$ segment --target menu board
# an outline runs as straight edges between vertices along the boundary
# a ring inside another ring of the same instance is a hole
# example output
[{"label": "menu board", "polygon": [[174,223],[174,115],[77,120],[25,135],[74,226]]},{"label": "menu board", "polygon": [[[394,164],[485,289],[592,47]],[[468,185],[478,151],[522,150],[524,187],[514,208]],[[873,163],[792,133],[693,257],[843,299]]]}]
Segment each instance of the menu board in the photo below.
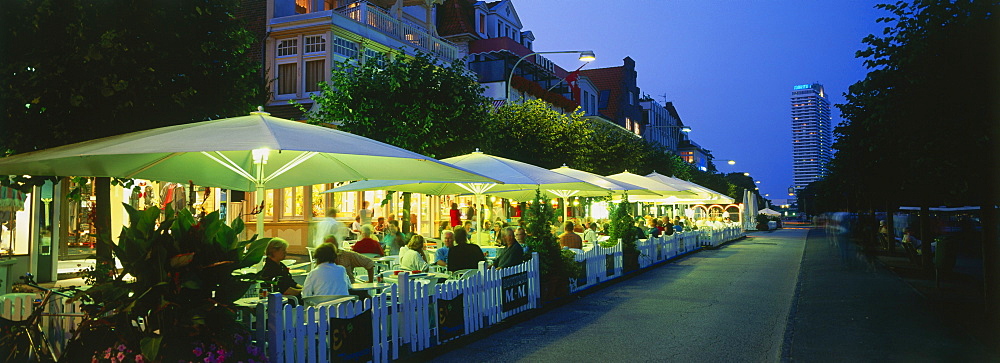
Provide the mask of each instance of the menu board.
[{"label": "menu board", "polygon": [[330,318],[329,328],[330,332],[330,358],[332,362],[366,362],[373,359],[372,351],[373,343],[372,312],[370,308],[354,317],[346,319],[336,318]]}]

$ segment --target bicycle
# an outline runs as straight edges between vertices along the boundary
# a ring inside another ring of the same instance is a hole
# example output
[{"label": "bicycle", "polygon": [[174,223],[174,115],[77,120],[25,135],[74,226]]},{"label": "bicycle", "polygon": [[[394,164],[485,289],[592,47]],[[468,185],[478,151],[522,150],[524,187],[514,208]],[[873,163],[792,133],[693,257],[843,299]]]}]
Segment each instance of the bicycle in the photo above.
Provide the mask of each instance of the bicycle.
[{"label": "bicycle", "polygon": [[60,357],[54,349],[44,333],[41,325],[43,317],[57,316],[62,317],[78,317],[86,319],[86,313],[51,313],[44,311],[54,295],[70,298],[74,295],[68,292],[77,292],[77,288],[73,286],[56,290],[43,287],[34,282],[33,276],[29,273],[20,278],[24,284],[43,291],[43,298],[33,300],[32,312],[25,320],[15,321],[0,317],[0,360],[8,362],[57,362]]}]

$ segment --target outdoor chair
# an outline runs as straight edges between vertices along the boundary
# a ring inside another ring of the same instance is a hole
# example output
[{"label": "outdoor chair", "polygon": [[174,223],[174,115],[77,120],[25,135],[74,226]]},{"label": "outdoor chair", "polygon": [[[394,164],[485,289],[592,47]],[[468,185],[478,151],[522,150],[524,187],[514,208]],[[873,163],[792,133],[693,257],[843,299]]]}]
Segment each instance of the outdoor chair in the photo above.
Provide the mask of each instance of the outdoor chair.
[{"label": "outdoor chair", "polygon": [[302,298],[303,306],[320,306],[320,304],[328,305],[333,304],[338,304],[343,302],[356,300],[359,298],[354,295],[316,295]]}]

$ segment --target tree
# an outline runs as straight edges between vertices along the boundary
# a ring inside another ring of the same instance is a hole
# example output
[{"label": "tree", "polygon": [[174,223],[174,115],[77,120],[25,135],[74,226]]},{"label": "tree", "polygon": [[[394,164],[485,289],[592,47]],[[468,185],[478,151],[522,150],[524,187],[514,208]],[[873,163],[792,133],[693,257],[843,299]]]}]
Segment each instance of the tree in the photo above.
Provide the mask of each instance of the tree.
[{"label": "tree", "polygon": [[[164,126],[245,114],[261,100],[263,84],[256,75],[261,63],[247,54],[255,39],[232,13],[241,3],[237,0],[189,0],[165,2],[114,2],[25,0],[5,3],[0,12],[5,32],[0,50],[3,61],[0,65],[0,130],[0,155],[7,155],[118,134]],[[95,222],[99,234],[110,235],[109,179],[97,178],[98,213]],[[110,259],[110,251],[102,244],[98,246],[98,258]]]},{"label": "tree", "polygon": [[[430,54],[418,53],[412,57],[399,53],[390,56],[367,60],[351,59],[337,63],[331,71],[331,81],[319,83],[320,92],[310,98],[319,106],[317,110],[306,115],[312,124],[339,124],[342,130],[435,158],[445,158],[470,153],[483,143],[484,129],[488,118],[489,100],[482,95],[482,88],[460,59],[446,65],[438,64]],[[403,215],[401,227],[405,233],[410,230],[411,193],[403,193]]]},{"label": "tree", "polygon": [[330,83],[320,83],[320,92],[310,98],[318,104],[318,110],[306,114],[311,123],[339,124],[342,130],[373,139],[435,158],[444,158],[466,154],[482,146],[485,126],[489,115],[489,100],[482,95],[482,88],[471,73],[459,59],[447,65],[438,64],[429,54],[419,53],[412,57],[397,53],[390,57],[364,61],[352,59],[337,63],[332,70]]},{"label": "tree", "polygon": [[261,80],[255,76],[261,63],[247,54],[254,39],[232,12],[239,7],[239,1],[190,0],[167,2],[113,2],[28,0],[7,3],[1,8],[5,33],[0,68],[3,132],[0,136],[0,147],[7,153],[18,153],[112,135],[164,126],[246,114],[264,93]]},{"label": "tree", "polygon": [[532,100],[522,103],[511,103],[500,108],[489,125],[489,134],[484,151],[489,154],[526,162],[548,169],[556,168],[565,165],[583,170],[588,169],[589,165],[584,162],[583,156],[592,146],[586,141],[594,132],[585,121],[581,112],[575,112],[567,114],[552,109],[550,105],[541,100]]},{"label": "tree", "polygon": [[[997,16],[1000,2],[994,0],[976,1],[970,0],[944,1],[916,0],[910,3],[902,1],[876,6],[890,13],[876,21],[887,25],[880,36],[870,35],[862,40],[866,48],[856,53],[870,70],[865,79],[850,86],[846,104],[838,105],[846,121],[837,130],[836,154],[826,186],[849,185],[846,196],[856,201],[874,201],[875,205],[886,205],[891,209],[904,202],[922,205],[922,229],[926,229],[928,205],[982,205],[984,228],[983,258],[986,304],[993,331],[1000,331],[1000,293],[996,290],[1000,280],[1000,242],[997,237],[996,205],[999,200],[997,172],[998,107],[995,98],[996,85],[1000,83],[998,48],[1000,21]],[[930,244],[924,243],[924,266],[930,266]],[[840,193],[816,193],[834,198]]]}]

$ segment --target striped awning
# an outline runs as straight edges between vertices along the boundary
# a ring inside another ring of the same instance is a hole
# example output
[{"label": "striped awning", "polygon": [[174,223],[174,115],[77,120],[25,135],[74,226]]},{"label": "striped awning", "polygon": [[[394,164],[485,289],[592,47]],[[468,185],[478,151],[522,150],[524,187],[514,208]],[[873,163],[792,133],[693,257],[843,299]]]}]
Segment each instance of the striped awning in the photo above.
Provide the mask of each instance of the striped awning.
[{"label": "striped awning", "polygon": [[493,107],[492,111],[495,112],[497,112],[501,106],[502,107],[506,102],[506,100],[493,100]]},{"label": "striped awning", "polygon": [[24,204],[27,198],[26,194],[12,188],[4,187],[0,186],[0,210],[11,210],[18,211],[23,210]]}]

